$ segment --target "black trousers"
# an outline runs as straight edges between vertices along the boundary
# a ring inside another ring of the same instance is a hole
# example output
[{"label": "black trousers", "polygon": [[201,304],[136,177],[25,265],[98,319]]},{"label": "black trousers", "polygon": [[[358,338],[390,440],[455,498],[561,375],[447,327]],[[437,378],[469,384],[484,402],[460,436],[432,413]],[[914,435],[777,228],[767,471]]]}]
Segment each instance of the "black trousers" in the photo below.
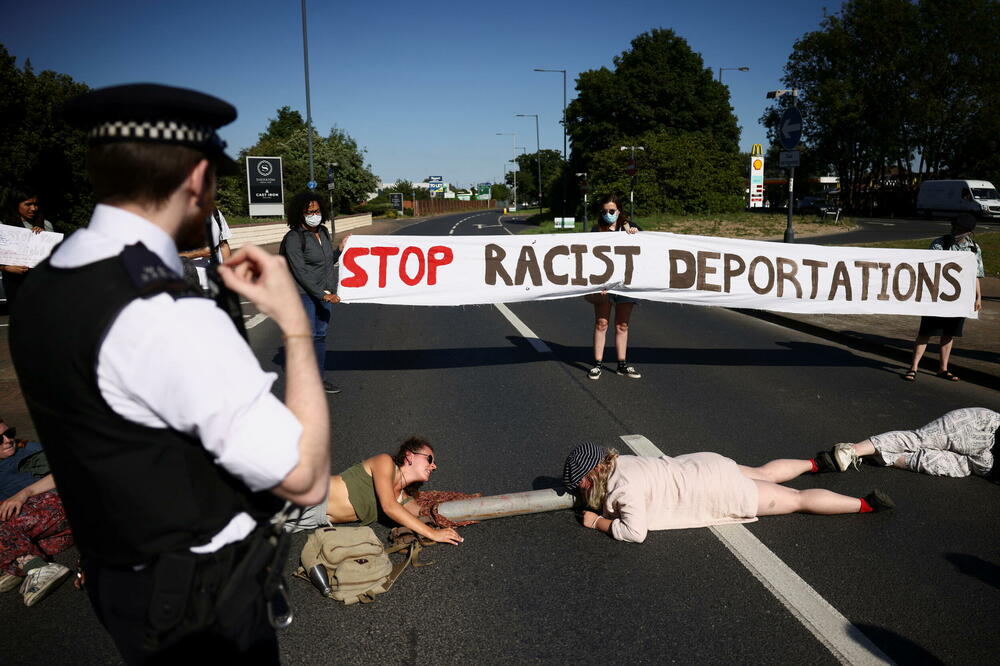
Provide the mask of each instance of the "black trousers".
[{"label": "black trousers", "polygon": [[[83,563],[86,589],[98,618],[109,633],[127,664],[178,664],[184,660],[239,659],[241,664],[280,664],[276,634],[268,621],[266,603],[260,589],[249,595],[250,601],[218,612],[208,625],[188,630],[183,628],[151,643],[150,605],[153,597],[155,566],[151,565],[138,571],[129,568],[107,567],[96,561],[85,559]],[[243,554],[244,544],[230,544],[214,554],[196,556],[197,562],[187,606],[187,616],[201,617],[207,612],[211,619],[220,588],[228,581],[237,560]],[[241,582],[241,586],[260,586],[256,580]]]}]

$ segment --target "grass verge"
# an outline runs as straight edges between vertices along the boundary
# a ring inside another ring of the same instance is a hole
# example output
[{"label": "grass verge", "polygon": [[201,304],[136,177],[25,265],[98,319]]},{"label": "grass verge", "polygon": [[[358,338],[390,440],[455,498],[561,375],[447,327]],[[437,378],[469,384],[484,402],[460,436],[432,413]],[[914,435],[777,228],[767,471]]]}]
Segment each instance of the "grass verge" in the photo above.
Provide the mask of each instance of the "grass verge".
[{"label": "grass verge", "polygon": [[[780,239],[783,235],[788,221],[784,214],[738,212],[726,214],[706,215],[684,215],[662,214],[637,218],[636,222],[643,230],[718,237],[756,239]],[[855,226],[850,219],[842,219],[836,223],[831,219],[825,220],[816,216],[794,216],[793,222],[796,236],[819,235],[849,230]],[[555,230],[551,214],[547,214],[536,219],[530,217],[527,223],[538,223],[537,227],[530,228],[520,232],[525,234],[562,233],[570,230]],[[578,218],[575,231],[588,231],[596,220],[590,219],[585,229],[583,221]]]},{"label": "grass verge", "polygon": [[[985,274],[990,277],[1000,277],[1000,232],[984,232],[975,235],[975,241],[981,247],[983,258]],[[927,249],[935,238],[929,237],[922,239],[891,241],[875,243],[851,244],[858,247],[872,247],[906,249]]]}]

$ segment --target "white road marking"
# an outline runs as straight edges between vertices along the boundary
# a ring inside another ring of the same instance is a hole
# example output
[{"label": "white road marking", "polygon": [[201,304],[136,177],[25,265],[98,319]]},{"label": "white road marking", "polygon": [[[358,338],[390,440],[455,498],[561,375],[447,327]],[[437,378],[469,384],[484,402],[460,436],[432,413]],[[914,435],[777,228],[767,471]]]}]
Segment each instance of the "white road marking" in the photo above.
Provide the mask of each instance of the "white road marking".
[{"label": "white road marking", "polygon": [[459,225],[467,220],[480,215],[486,214],[486,212],[479,212],[461,219],[455,223],[449,232],[449,235],[454,235],[455,231]]},{"label": "white road marking", "polygon": [[254,315],[246,322],[245,326],[248,330],[253,328],[267,319],[267,314],[259,313]]},{"label": "white road marking", "polygon": [[[889,664],[893,663],[883,652],[748,530],[741,524],[709,526],[712,532],[734,555],[833,655],[841,664]],[[619,438],[637,455],[658,457],[665,454],[643,435],[623,435]]]},{"label": "white road marking", "polygon": [[496,307],[500,312],[528,342],[538,353],[545,354],[552,354],[551,349],[504,304],[496,304]]}]

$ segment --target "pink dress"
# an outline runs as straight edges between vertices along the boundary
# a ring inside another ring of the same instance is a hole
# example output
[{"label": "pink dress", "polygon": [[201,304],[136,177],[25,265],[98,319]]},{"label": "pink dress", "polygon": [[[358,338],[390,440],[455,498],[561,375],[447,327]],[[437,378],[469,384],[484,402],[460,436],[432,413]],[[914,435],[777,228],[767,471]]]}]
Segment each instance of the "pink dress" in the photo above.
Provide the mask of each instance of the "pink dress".
[{"label": "pink dress", "polygon": [[615,539],[640,543],[645,539],[648,531],[700,527],[723,523],[751,522],[756,520],[758,493],[755,483],[740,473],[737,464],[732,460],[715,453],[704,452],[677,456],[645,457],[627,455],[619,456],[609,480],[603,516],[612,519],[611,534]]}]

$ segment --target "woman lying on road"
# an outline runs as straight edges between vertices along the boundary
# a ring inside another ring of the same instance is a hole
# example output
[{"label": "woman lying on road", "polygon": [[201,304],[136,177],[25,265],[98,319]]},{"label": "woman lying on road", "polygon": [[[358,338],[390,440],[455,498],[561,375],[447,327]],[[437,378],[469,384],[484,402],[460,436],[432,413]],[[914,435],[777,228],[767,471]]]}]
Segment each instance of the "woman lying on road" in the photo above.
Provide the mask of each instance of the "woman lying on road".
[{"label": "woman lying on road", "polygon": [[[876,435],[857,443],[843,443],[835,445],[829,453],[839,471],[843,472],[853,465],[857,469],[860,457],[867,457],[873,464],[895,467],[936,476],[963,477],[974,475],[983,476],[995,483],[1000,483],[1000,467],[996,463],[996,446],[998,429],[1000,425],[1000,413],[986,408],[965,408],[952,411],[916,430],[894,431]],[[828,455],[824,451],[817,456]]]},{"label": "woman lying on road", "polygon": [[892,509],[894,505],[887,495],[877,490],[862,498],[850,497],[822,489],[798,490],[778,485],[806,473],[819,471],[819,463],[809,460],[778,459],[759,467],[742,466],[718,454],[709,452],[657,457],[619,456],[618,451],[587,442],[574,448],[567,457],[564,468],[564,483],[568,490],[578,489],[587,507],[582,516],[582,526],[610,534],[618,540],[642,543],[650,530],[681,529],[724,523],[749,522],[762,515],[782,515],[797,512],[824,514],[864,513]]},{"label": "woman lying on road", "polygon": [[434,451],[424,439],[412,437],[402,443],[396,455],[381,453],[357,463],[338,475],[332,476],[326,503],[307,508],[299,519],[293,521],[287,526],[290,531],[299,531],[333,524],[359,522],[363,525],[368,525],[384,517],[422,536],[439,542],[457,545],[464,540],[453,528],[433,528],[417,518],[420,506],[409,496],[427,481],[437,466],[434,461]]}]

